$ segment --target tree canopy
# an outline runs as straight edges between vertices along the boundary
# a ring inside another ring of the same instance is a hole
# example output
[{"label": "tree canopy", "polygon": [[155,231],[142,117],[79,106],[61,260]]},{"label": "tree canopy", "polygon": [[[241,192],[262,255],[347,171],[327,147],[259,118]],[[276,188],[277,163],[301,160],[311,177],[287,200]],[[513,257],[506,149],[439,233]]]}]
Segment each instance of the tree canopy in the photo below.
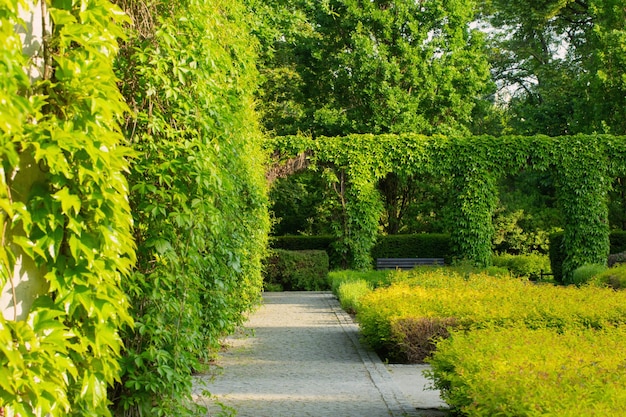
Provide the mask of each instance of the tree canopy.
[{"label": "tree canopy", "polygon": [[256,31],[261,41],[263,58],[260,64],[264,79],[260,92],[262,119],[267,129],[279,135],[303,132],[314,136],[356,133],[396,133],[400,132],[437,133],[468,133],[474,107],[487,96],[492,86],[484,46],[484,34],[470,26],[476,15],[476,2],[428,0],[418,2],[409,0],[387,1],[342,0],[320,1],[296,0],[275,0],[268,2],[248,1],[252,9],[259,17]]}]

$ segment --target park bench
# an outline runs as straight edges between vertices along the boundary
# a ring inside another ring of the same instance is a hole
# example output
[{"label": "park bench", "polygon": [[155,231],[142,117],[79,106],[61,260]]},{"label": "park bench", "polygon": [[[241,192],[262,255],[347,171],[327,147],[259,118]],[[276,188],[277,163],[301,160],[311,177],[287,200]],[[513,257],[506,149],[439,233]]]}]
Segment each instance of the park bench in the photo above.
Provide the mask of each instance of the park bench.
[{"label": "park bench", "polygon": [[444,266],[444,258],[376,258],[376,269],[380,270],[387,269],[399,269],[403,270],[412,269],[418,266],[438,266],[436,265]]}]

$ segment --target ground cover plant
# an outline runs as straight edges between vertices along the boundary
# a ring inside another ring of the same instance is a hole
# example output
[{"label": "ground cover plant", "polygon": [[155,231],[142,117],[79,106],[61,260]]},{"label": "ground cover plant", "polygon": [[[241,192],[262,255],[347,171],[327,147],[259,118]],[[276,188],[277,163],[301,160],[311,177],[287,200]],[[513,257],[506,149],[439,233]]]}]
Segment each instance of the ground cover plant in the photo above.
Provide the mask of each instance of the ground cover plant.
[{"label": "ground cover plant", "polygon": [[434,380],[434,386],[441,391],[443,399],[455,410],[466,416],[563,416],[568,417],[591,416],[614,416],[626,414],[626,364],[623,354],[623,346],[626,335],[626,328],[588,329],[570,329],[560,333],[548,328],[530,330],[526,327],[500,328],[492,327],[469,332],[455,331],[450,338],[438,342],[437,350],[429,361],[433,367],[428,376]]},{"label": "ground cover plant", "polygon": [[515,327],[520,326],[530,329],[548,328],[557,331],[585,328],[601,329],[626,323],[626,296],[610,289],[585,286],[580,288],[533,284],[527,280],[507,277],[493,277],[484,273],[464,275],[442,269],[427,271],[415,271],[403,273],[405,278],[400,279],[401,273],[397,273],[395,282],[384,288],[378,288],[359,299],[357,317],[364,339],[375,349],[390,360],[415,362],[423,360],[429,353],[422,348],[415,350],[411,347],[417,343],[434,347],[431,338],[444,332],[439,328],[449,326],[469,330],[488,327]]}]

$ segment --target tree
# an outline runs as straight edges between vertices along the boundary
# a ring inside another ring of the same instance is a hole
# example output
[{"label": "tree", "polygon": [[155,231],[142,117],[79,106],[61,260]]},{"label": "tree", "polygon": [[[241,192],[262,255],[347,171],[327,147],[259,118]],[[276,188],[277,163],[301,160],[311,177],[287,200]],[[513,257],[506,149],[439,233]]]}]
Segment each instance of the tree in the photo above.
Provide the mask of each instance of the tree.
[{"label": "tree", "polygon": [[626,0],[552,0],[548,1],[526,0],[519,2],[492,0],[484,11],[493,28],[490,43],[492,47],[491,61],[495,79],[504,91],[512,92],[512,99],[508,106],[512,128],[515,133],[559,135],[600,132],[619,134],[626,132],[625,114],[626,94],[626,82],[624,78],[626,34],[624,23],[626,16]]},{"label": "tree", "polygon": [[[256,31],[262,42],[264,57],[261,70],[266,76],[261,95],[264,125],[279,135],[307,132],[315,136],[345,135],[351,133],[438,132],[467,134],[473,107],[489,93],[489,69],[484,52],[482,33],[469,27],[475,16],[476,3],[435,0],[416,1],[403,0],[389,1],[335,0],[322,2],[302,0],[292,1],[276,0],[265,6],[250,0],[251,9],[263,17]],[[278,25],[278,29],[268,30],[271,24]]]}]

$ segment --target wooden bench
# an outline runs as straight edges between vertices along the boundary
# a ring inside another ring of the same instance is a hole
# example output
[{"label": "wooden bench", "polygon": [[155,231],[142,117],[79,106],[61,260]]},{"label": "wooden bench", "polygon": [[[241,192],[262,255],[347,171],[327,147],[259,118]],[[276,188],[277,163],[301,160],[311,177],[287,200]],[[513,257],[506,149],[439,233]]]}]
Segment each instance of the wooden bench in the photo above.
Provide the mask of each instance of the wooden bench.
[{"label": "wooden bench", "polygon": [[444,266],[444,258],[376,258],[376,270],[393,269],[397,269],[406,270],[415,268],[417,266]]}]

